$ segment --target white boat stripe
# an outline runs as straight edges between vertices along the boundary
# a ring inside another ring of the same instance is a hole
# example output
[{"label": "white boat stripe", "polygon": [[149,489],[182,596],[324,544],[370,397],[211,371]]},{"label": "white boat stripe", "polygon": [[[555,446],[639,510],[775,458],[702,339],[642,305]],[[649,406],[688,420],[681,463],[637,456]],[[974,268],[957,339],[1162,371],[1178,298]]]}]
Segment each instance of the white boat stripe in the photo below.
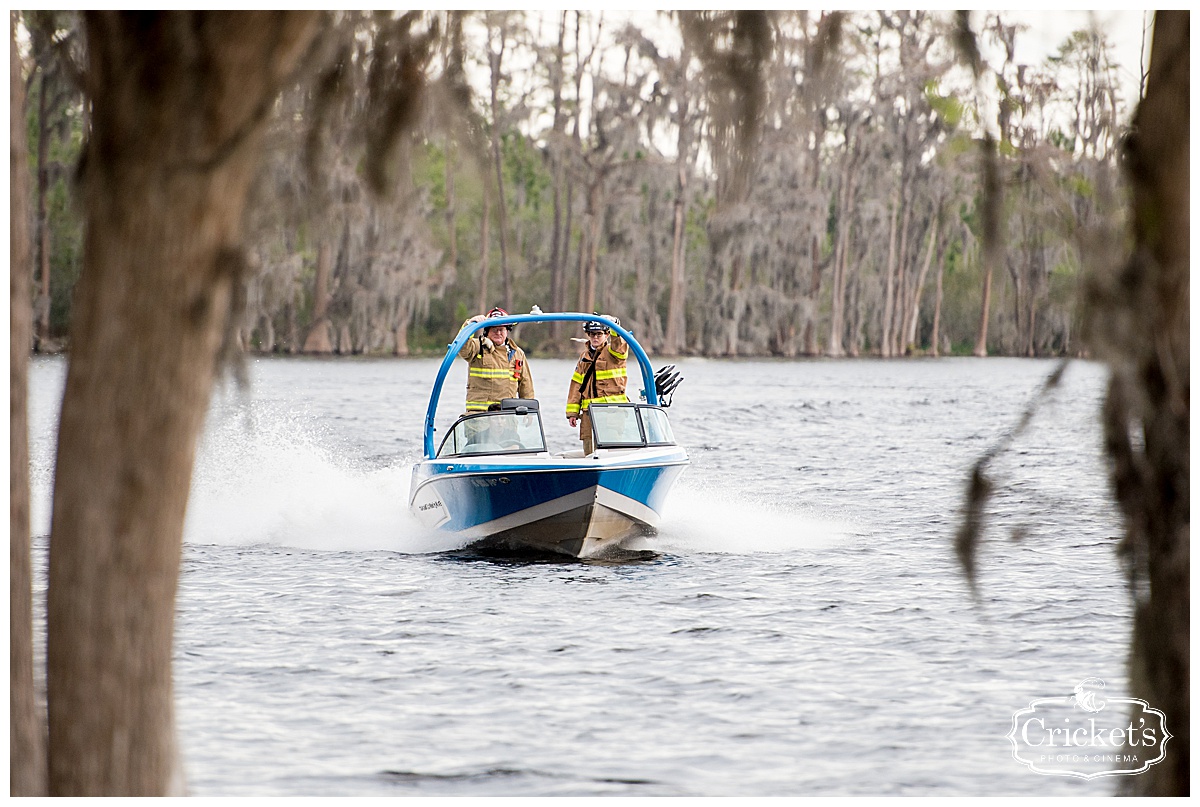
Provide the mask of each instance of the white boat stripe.
[{"label": "white boat stripe", "polygon": [[495,520],[460,531],[456,534],[471,538],[480,538],[547,518],[560,513],[585,506],[595,500],[595,486],[512,513]]},{"label": "white boat stripe", "polygon": [[651,508],[643,503],[607,488],[600,486],[597,492],[596,500],[599,504],[652,526],[657,526],[659,519],[659,514]]}]

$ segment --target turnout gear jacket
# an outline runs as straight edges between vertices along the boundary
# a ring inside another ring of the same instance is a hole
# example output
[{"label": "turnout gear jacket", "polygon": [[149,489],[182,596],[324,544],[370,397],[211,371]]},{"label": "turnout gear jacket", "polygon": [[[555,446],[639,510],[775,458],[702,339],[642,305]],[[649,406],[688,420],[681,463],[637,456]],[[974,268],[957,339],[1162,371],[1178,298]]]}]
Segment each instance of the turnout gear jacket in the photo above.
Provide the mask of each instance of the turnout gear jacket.
[{"label": "turnout gear jacket", "polygon": [[628,354],[628,346],[624,339],[611,329],[609,341],[593,353],[590,345],[585,347],[572,377],[567,400],[566,411],[567,417],[578,416],[585,412],[592,403],[620,403],[629,401],[625,393],[627,379],[626,361]]},{"label": "turnout gear jacket", "polygon": [[[461,348],[459,356],[469,362],[466,398],[466,413],[487,411],[489,407],[505,398],[535,398],[534,388],[525,353],[509,338],[505,343],[488,348],[483,342],[484,328],[474,334]],[[467,320],[462,327],[467,327],[472,321]]]}]

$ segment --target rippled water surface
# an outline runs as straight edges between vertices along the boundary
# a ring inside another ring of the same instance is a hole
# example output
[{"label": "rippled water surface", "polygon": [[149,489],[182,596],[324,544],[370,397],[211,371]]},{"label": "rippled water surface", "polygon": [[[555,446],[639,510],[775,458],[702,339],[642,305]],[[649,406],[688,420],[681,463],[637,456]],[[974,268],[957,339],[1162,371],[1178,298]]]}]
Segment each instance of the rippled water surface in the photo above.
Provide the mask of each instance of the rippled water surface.
[{"label": "rippled water surface", "polygon": [[[1065,695],[1083,678],[1101,677],[1108,696],[1124,696],[1129,607],[1114,548],[1120,522],[1108,501],[1096,418],[1106,374],[1099,366],[1074,362],[1024,435],[995,464],[998,488],[981,557],[980,603],[974,604],[950,548],[968,468],[1015,424],[1054,364],[1011,359],[812,362],[686,360],[671,419],[693,462],[672,495],[661,533],[645,542],[655,558],[622,564],[485,559],[418,527],[406,511],[409,478],[437,360],[252,360],[250,391],[223,390],[214,401],[194,479],[179,596],[175,670],[180,738],[191,792],[196,795],[678,795],[1108,795],[1115,780],[1041,776],[1015,761],[1007,735],[1014,713],[1035,698]],[[54,424],[65,364],[38,359],[31,370],[36,532],[48,532]],[[573,363],[535,359],[533,369],[553,448],[573,447],[573,432],[559,416]],[[458,411],[465,376],[457,367],[443,399],[443,413]]]}]

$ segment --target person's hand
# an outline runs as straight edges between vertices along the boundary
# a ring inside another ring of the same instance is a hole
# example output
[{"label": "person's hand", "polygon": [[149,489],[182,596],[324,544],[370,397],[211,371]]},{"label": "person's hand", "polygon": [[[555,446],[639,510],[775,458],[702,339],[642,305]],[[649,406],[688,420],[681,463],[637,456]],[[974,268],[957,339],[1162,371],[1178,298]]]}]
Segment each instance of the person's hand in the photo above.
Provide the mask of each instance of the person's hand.
[{"label": "person's hand", "polygon": [[486,316],[482,314],[472,317],[469,321],[473,323],[477,323],[482,321],[486,319]]},{"label": "person's hand", "polygon": [[610,315],[601,315],[601,318],[609,321],[616,325],[620,326],[620,321],[617,317]]},{"label": "person's hand", "polygon": [[567,419],[571,427],[575,427],[577,424],[577,417],[568,415]]},{"label": "person's hand", "polygon": [[482,336],[481,339],[481,343],[484,348],[489,351],[493,350],[495,346],[492,340],[486,336]]}]

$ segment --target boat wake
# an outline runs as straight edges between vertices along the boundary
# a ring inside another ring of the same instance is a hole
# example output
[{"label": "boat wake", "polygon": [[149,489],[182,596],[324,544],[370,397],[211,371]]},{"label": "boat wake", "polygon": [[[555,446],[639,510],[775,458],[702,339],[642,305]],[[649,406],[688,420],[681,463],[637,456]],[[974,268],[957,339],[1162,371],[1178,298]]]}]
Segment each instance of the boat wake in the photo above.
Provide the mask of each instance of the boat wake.
[{"label": "boat wake", "polygon": [[[213,413],[199,449],[183,539],[192,544],[240,546],[264,545],[323,551],[388,551],[416,555],[463,550],[470,542],[421,525],[408,509],[413,457],[358,459],[359,448],[340,445],[304,415],[266,410],[256,403],[253,416],[242,413]],[[848,540],[857,532],[851,525],[782,507],[777,501],[757,501],[698,486],[685,475],[671,495],[657,533],[624,544],[630,552],[674,555],[776,553],[835,546]],[[43,508],[35,500],[35,527],[49,528],[49,491],[45,490]]]},{"label": "boat wake", "polygon": [[422,527],[407,510],[412,463],[403,459],[370,463],[348,459],[353,452],[335,444],[304,418],[276,412],[267,417],[257,410],[255,416],[230,416],[211,419],[198,455],[184,533],[185,542],[212,545],[269,545],[328,551],[360,551],[383,550],[413,554],[441,552],[459,548],[463,542]]},{"label": "boat wake", "polygon": [[729,492],[691,487],[686,475],[673,492],[657,534],[628,545],[634,549],[649,548],[668,554],[711,553],[732,554],[779,553],[807,549],[818,549],[841,545],[854,536],[856,529],[848,523],[787,509],[776,502],[733,497]]}]

